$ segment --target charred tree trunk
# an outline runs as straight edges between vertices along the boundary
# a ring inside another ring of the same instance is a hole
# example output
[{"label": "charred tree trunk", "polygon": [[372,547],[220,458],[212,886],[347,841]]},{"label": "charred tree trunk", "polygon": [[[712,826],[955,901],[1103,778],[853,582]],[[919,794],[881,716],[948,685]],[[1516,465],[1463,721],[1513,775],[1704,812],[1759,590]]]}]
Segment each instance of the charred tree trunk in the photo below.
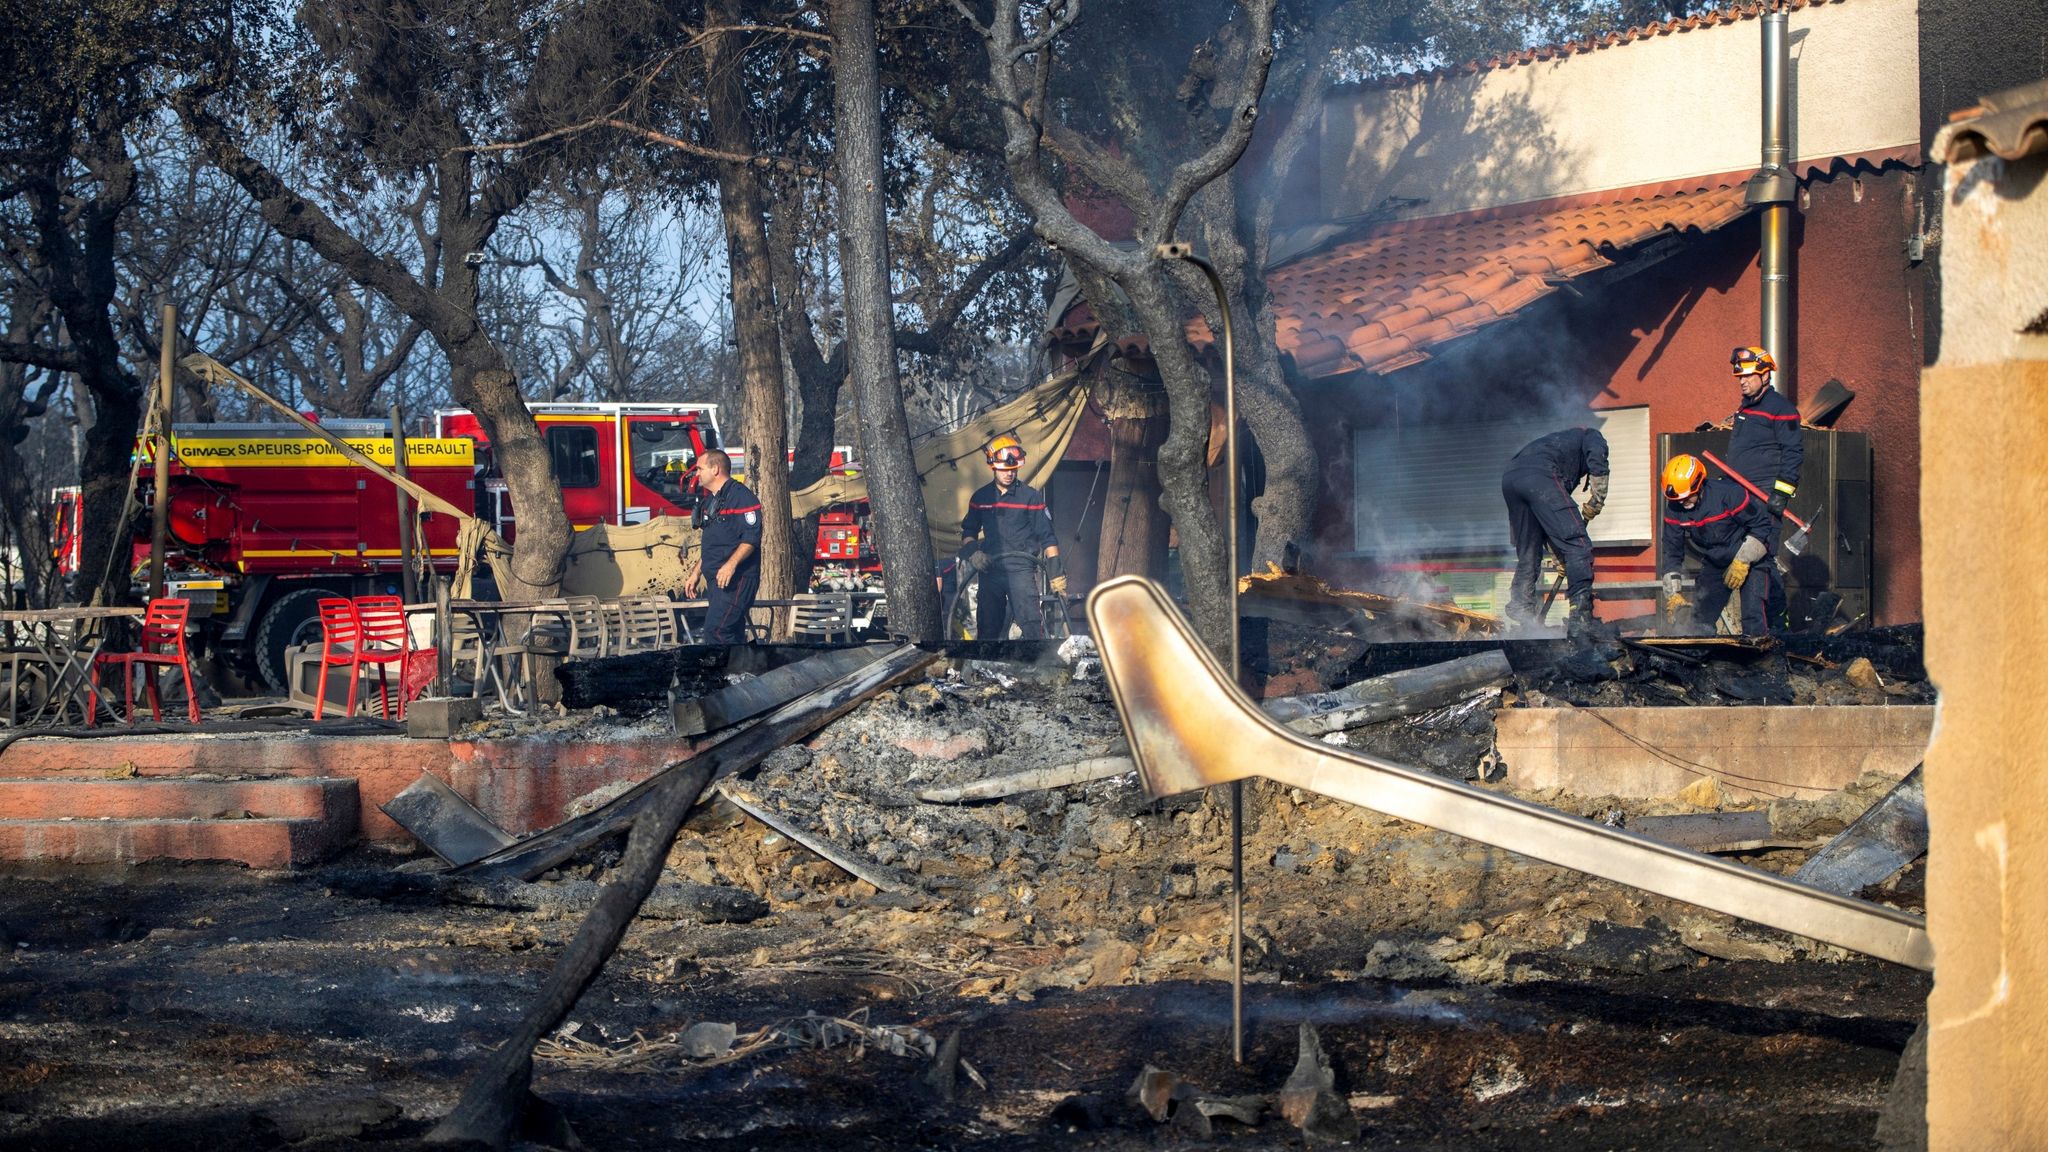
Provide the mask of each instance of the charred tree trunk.
[{"label": "charred tree trunk", "polygon": [[1121,575],[1164,576],[1170,526],[1160,505],[1161,494],[1155,461],[1168,429],[1164,394],[1158,387],[1125,380],[1100,391],[1098,399],[1108,423],[1111,442],[1111,463],[1098,554],[1097,582]]},{"label": "charred tree trunk", "polygon": [[785,186],[778,201],[776,225],[768,231],[773,284],[784,343],[796,383],[799,408],[795,422],[790,484],[793,491],[807,487],[828,474],[836,433],[836,419],[841,389],[847,374],[847,345],[840,341],[827,356],[819,344],[817,332],[801,303],[805,298],[799,255],[799,230],[795,225],[799,207],[796,185]]},{"label": "charred tree trunk", "polygon": [[[997,0],[986,25],[968,4],[957,0],[953,7],[979,31],[987,49],[992,96],[1004,129],[1004,162],[1018,197],[1033,212],[1038,233],[1073,262],[1092,303],[1104,297],[1089,281],[1112,280],[1128,302],[1129,314],[1148,339],[1167,395],[1170,428],[1158,454],[1162,501],[1177,530],[1193,625],[1219,651],[1227,649],[1231,608],[1223,536],[1209,498],[1206,461],[1213,383],[1185,340],[1181,311],[1155,249],[1172,238],[1193,196],[1233,167],[1249,142],[1273,54],[1273,0],[1250,0],[1241,6],[1246,24],[1234,74],[1226,84],[1228,111],[1213,142],[1171,170],[1159,188],[1128,164],[1055,122],[1043,119],[1052,102],[1047,92],[1051,53],[1080,11],[1072,4],[1039,11],[1034,28],[1025,29],[1019,0]],[[1074,217],[1054,183],[1043,154],[1055,141],[1063,160],[1119,199],[1137,218],[1135,249],[1115,246]]]},{"label": "charred tree trunk", "polygon": [[[763,531],[759,594],[764,599],[787,599],[794,590],[792,534],[788,526],[789,482],[783,362],[776,315],[766,221],[767,196],[759,170],[751,163],[722,162],[719,167],[720,206],[726,237],[743,411],[739,429],[747,460],[747,482],[768,511],[767,523],[781,525],[781,531]],[[713,146],[726,154],[752,155],[756,149],[745,102],[742,31],[712,34],[705,52],[709,126]],[[715,0],[706,6],[708,24],[731,28],[747,24],[736,0]],[[790,614],[778,609],[771,633],[778,638],[788,635]]]},{"label": "charred tree trunk", "polygon": [[1185,341],[1179,310],[1168,287],[1165,271],[1155,264],[1119,281],[1150,344],[1166,390],[1169,430],[1156,455],[1163,504],[1178,536],[1178,554],[1197,634],[1215,639],[1211,646],[1226,650],[1231,632],[1229,587],[1236,574],[1227,572],[1226,540],[1210,497],[1207,473],[1213,381]]},{"label": "charred tree trunk", "polygon": [[942,625],[926,511],[913,453],[898,373],[889,277],[874,0],[831,0],[830,24],[834,45],[836,148],[840,202],[841,266],[845,289],[849,372],[859,413],[867,484],[888,591],[890,630],[918,641],[939,640]]},{"label": "charred tree trunk", "polygon": [[[1262,282],[1250,273],[1251,257],[1238,235],[1236,194],[1228,181],[1216,181],[1202,196],[1202,230],[1211,258],[1234,309],[1238,412],[1259,448],[1265,465],[1265,490],[1250,503],[1257,527],[1247,570],[1258,571],[1268,562],[1284,566],[1288,551],[1305,552],[1312,542],[1314,512],[1321,481],[1319,457],[1305,426],[1298,400],[1287,383],[1277,344],[1274,314]],[[1220,331],[1220,318],[1207,283],[1192,268],[1180,267],[1189,298],[1200,301],[1212,331]]]},{"label": "charred tree trunk", "polygon": [[99,192],[74,210],[64,192],[69,153],[54,156],[48,169],[35,173],[26,183],[36,254],[46,268],[48,294],[62,321],[72,349],[63,367],[73,372],[92,400],[93,418],[84,435],[81,462],[82,542],[76,596],[87,604],[116,604],[127,600],[129,589],[128,540],[124,519],[135,444],[141,425],[144,386],[123,365],[113,319],[117,281],[115,267],[118,219],[136,194],[135,164],[116,133],[101,143],[91,166]]}]

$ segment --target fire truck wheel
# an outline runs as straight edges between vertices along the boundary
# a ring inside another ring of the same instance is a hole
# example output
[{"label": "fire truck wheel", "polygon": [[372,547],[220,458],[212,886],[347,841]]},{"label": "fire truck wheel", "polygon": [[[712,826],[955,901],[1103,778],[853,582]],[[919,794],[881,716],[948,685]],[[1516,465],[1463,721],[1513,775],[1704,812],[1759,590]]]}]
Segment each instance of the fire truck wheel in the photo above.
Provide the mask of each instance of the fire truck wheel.
[{"label": "fire truck wheel", "polygon": [[336,595],[332,590],[320,588],[300,588],[279,597],[265,613],[257,633],[256,654],[257,670],[263,681],[272,691],[289,693],[286,663],[286,650],[295,645],[319,642],[318,602],[321,598]]}]

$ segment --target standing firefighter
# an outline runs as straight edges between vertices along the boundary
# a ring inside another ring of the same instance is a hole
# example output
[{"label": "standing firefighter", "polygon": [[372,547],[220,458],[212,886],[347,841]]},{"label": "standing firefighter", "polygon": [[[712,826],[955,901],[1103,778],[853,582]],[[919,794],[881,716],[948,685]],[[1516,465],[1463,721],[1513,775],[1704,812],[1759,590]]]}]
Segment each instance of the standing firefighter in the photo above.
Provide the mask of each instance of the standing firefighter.
[{"label": "standing firefighter", "polygon": [[[1502,477],[1502,493],[1508,509],[1512,542],[1518,559],[1507,608],[1510,619],[1525,623],[1537,622],[1541,614],[1536,586],[1544,549],[1547,545],[1565,569],[1567,599],[1572,609],[1567,631],[1585,636],[1593,621],[1593,555],[1586,524],[1603,509],[1610,478],[1607,442],[1597,429],[1580,427],[1549,434],[1526,445],[1510,461]],[[1571,493],[1590,477],[1590,494],[1582,506],[1575,504]]]},{"label": "standing firefighter", "polygon": [[[1766,507],[1728,478],[1708,478],[1705,464],[1690,454],[1673,457],[1663,470],[1662,485],[1667,503],[1661,526],[1658,557],[1666,615],[1675,619],[1690,602],[1696,623],[1709,626],[1720,616],[1729,596],[1740,589],[1743,634],[1758,636],[1768,635],[1765,606],[1776,578],[1775,566],[1768,562],[1771,519]],[[1688,547],[1699,554],[1702,562],[1694,603],[1683,597],[1681,570]]]},{"label": "standing firefighter", "polygon": [[758,592],[760,574],[758,558],[762,532],[762,507],[758,498],[744,485],[731,477],[729,455],[714,448],[701,454],[696,465],[696,476],[703,493],[691,517],[701,534],[699,558],[685,578],[685,593],[693,598],[704,592],[708,601],[706,624],[708,643],[746,644],[749,615]]},{"label": "standing firefighter", "polygon": [[1037,558],[1043,553],[1052,594],[1065,596],[1067,585],[1046,500],[1041,492],[1019,481],[1018,472],[1026,457],[1018,439],[1004,434],[993,439],[985,451],[995,479],[973,492],[962,524],[963,560],[981,575],[976,617],[976,638],[1003,639],[1014,615],[1024,639],[1044,639],[1045,633],[1036,581]]},{"label": "standing firefighter", "polygon": [[[1726,459],[1728,467],[1757,488],[1767,492],[1770,532],[1763,543],[1775,547],[1781,520],[1796,492],[1803,461],[1803,438],[1799,413],[1790,400],[1770,386],[1776,366],[1773,355],[1758,346],[1735,348],[1731,354],[1731,368],[1741,390],[1740,404],[1733,418]],[[1787,618],[1783,576],[1774,574],[1766,616],[1781,628]]]}]

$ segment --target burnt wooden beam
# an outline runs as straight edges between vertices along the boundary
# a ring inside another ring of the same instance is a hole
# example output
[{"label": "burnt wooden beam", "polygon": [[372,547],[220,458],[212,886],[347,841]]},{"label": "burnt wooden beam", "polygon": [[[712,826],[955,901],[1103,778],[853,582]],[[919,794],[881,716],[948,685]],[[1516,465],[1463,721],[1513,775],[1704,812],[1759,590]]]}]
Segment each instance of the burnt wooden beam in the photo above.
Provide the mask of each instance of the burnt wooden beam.
[{"label": "burnt wooden beam", "polygon": [[1424,667],[1396,672],[1356,683],[1331,692],[1269,700],[1259,706],[1268,716],[1298,733],[1318,735],[1417,713],[1460,700],[1478,691],[1507,683],[1514,673],[1504,653],[1494,650]]},{"label": "burnt wooden beam", "polygon": [[725,728],[753,717],[809,693],[880,658],[888,649],[879,646],[842,649],[821,653],[804,660],[779,667],[707,694],[694,696],[678,693],[671,703],[671,714],[677,736],[691,737]]},{"label": "burnt wooden beam", "polygon": [[714,780],[755,764],[777,748],[815,732],[871,696],[926,667],[937,656],[905,644],[863,668],[781,708],[751,727],[687,760],[670,764],[641,786],[639,801],[627,805],[624,795],[598,812],[630,812],[616,822],[630,831],[626,853],[510,1038],[484,1060],[452,1112],[427,1135],[428,1144],[506,1148],[529,1101],[534,1045],[558,1027],[602,969],[659,878],[675,836],[692,807]]}]

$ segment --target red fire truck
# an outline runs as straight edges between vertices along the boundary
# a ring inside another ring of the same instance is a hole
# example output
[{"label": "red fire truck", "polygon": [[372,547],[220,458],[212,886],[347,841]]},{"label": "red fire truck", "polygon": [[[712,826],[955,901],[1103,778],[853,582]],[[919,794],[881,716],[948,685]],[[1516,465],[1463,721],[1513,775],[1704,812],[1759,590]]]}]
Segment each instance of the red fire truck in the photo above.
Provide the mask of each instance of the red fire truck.
[{"label": "red fire truck", "polygon": [[[205,626],[215,651],[278,691],[285,687],[285,649],[318,640],[317,601],[325,596],[397,591],[401,577],[397,502],[394,486],[350,462],[327,440],[289,424],[212,424],[176,426],[170,479],[168,580],[189,592],[217,588],[211,601],[193,596],[195,611],[211,609]],[[715,407],[677,404],[543,404],[532,406],[550,450],[573,526],[632,523],[662,515],[686,515],[693,505],[695,455],[718,444]],[[459,410],[436,413],[436,436],[406,438],[408,476],[458,508],[473,508],[509,539],[516,527],[502,477],[475,415]],[[328,420],[321,426],[387,467],[395,459],[388,422]],[[440,573],[454,571],[458,524],[447,515],[420,514],[431,563]],[[77,498],[73,490],[57,494],[58,554],[67,576],[77,571]],[[147,564],[149,522],[142,516],[129,560],[138,570]],[[138,455],[138,495],[149,505],[154,470]]]}]

